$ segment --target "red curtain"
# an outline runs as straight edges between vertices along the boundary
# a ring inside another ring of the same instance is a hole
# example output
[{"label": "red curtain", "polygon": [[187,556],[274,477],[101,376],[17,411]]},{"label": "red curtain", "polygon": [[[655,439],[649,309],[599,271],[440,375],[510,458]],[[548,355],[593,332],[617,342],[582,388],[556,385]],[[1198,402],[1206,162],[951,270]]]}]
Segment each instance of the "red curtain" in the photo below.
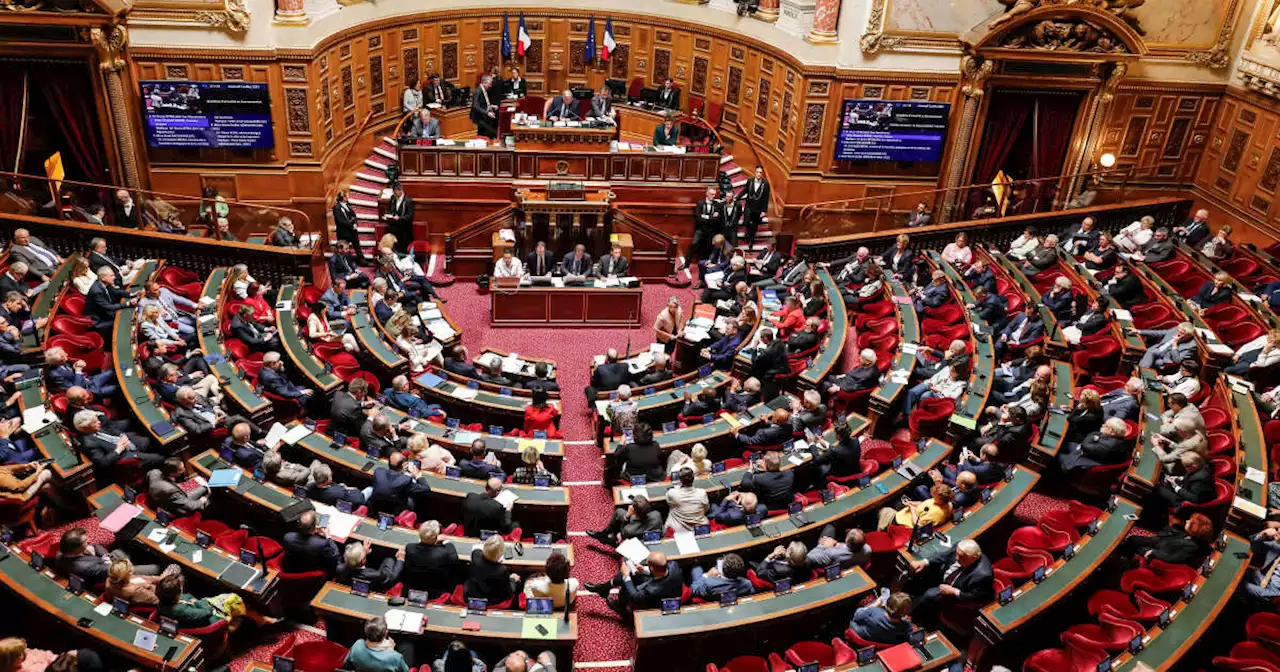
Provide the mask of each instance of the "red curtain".
[{"label": "red curtain", "polygon": [[36,65],[30,67],[33,96],[37,89],[44,99],[71,155],[62,158],[69,169],[74,165],[87,182],[106,183],[108,179],[102,139],[99,132],[99,120],[94,102],[93,87],[85,67],[66,65]]},{"label": "red curtain", "polygon": [[1031,118],[1036,97],[1025,93],[1002,91],[996,91],[991,100],[979,155],[973,174],[973,182],[977,184],[989,184],[999,171],[1003,167],[1025,126]]},{"label": "red curtain", "polygon": [[1039,102],[1035,161],[1032,167],[1032,178],[1044,178],[1055,177],[1061,174],[1081,98],[1079,94],[1073,93],[1069,95],[1041,95],[1037,97]]},{"label": "red curtain", "polygon": [[22,136],[26,131],[23,117],[24,97],[24,67],[19,65],[0,64],[0,171],[15,171],[15,159],[22,141]]}]

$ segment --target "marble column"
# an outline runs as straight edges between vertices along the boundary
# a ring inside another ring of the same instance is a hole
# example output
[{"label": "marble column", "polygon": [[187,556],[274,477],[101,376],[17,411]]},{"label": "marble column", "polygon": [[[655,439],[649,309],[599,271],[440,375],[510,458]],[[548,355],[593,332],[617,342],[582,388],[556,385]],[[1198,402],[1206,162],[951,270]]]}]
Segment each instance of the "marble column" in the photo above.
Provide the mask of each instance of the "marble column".
[{"label": "marble column", "polygon": [[946,178],[943,206],[939,214],[939,223],[953,221],[953,211],[956,206],[959,195],[958,190],[964,177],[963,170],[969,152],[978,110],[984,93],[985,82],[994,71],[994,63],[975,56],[965,56],[962,60],[961,67],[964,78],[962,88],[962,93],[965,99],[962,111],[961,120],[956,132]]},{"label": "marble column", "polygon": [[817,0],[813,15],[813,23],[812,28],[805,39],[814,43],[832,43],[838,41],[837,28],[841,5],[840,0]]},{"label": "marble column", "polygon": [[285,24],[305,24],[310,22],[304,0],[275,0],[275,22]]},{"label": "marble column", "polygon": [[756,19],[767,22],[772,23],[777,21],[779,17],[780,0],[760,0],[757,12],[753,15]]},{"label": "marble column", "polygon": [[91,28],[90,36],[96,50],[112,116],[112,123],[122,172],[123,186],[136,189],[142,186],[132,122],[129,112],[129,102],[121,76],[125,63],[123,54],[128,38],[127,29],[119,24],[105,28]]}]

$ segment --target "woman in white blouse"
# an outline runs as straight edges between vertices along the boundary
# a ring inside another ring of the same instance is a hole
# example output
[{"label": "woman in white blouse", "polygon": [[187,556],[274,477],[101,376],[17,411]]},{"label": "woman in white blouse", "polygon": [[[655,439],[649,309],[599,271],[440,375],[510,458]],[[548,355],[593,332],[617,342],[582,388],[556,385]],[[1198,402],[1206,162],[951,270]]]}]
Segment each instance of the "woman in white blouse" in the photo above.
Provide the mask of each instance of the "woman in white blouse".
[{"label": "woman in white blouse", "polygon": [[96,274],[91,271],[88,261],[82,257],[78,257],[72,262],[71,275],[71,281],[74,287],[83,295],[87,295],[88,291],[97,280]]},{"label": "woman in white blouse", "polygon": [[1233,375],[1244,376],[1254,369],[1260,369],[1280,363],[1280,329],[1274,329],[1242,346],[1233,357],[1233,364],[1225,368],[1226,372]]},{"label": "woman in white blouse", "polygon": [[1019,261],[1024,260],[1029,253],[1040,247],[1041,242],[1034,227],[1027,226],[1024,230],[1022,234],[1011,243],[1006,256]]},{"label": "woman in white blouse", "polygon": [[161,320],[159,306],[149,305],[142,308],[139,328],[145,340],[180,348],[186,345],[185,341],[177,330]]},{"label": "woman in white blouse", "polygon": [[511,248],[505,248],[501,259],[494,263],[494,278],[520,278],[523,274],[523,269],[520,261],[514,258]]},{"label": "woman in white blouse", "polygon": [[1149,244],[1154,235],[1154,218],[1150,216],[1145,216],[1125,227],[1115,235],[1113,241],[1122,252],[1129,253],[1139,252]]},{"label": "woman in white blouse", "polygon": [[667,462],[667,473],[673,475],[672,480],[676,480],[674,476],[681,468],[687,466],[694,470],[697,475],[704,475],[711,472],[712,463],[708,458],[708,451],[702,443],[695,443],[689,455],[678,449],[672,451]]},{"label": "woman in white blouse", "polygon": [[959,232],[956,236],[953,242],[947,245],[940,256],[946,261],[952,264],[958,271],[963,272],[967,269],[972,262],[973,258],[972,248],[968,244],[967,234],[963,232]]},{"label": "woman in white blouse", "polygon": [[412,316],[403,311],[397,311],[388,322],[388,332],[395,332],[396,345],[409,360],[411,372],[416,373],[423,371],[430,362],[427,344],[420,335],[418,327],[413,323]]},{"label": "woman in white blouse", "polygon": [[236,297],[240,299],[247,299],[249,284],[257,281],[248,273],[247,265],[242,264],[238,264],[233,266],[229,274],[233,292]]}]

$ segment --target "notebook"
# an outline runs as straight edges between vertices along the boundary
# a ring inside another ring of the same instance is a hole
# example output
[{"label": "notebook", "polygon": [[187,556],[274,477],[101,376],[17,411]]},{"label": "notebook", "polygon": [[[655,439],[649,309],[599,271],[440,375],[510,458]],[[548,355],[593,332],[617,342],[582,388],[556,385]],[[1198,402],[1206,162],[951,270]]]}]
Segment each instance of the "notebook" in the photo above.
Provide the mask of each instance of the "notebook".
[{"label": "notebook", "polygon": [[917,650],[910,643],[904,643],[879,651],[878,657],[887,672],[902,672],[919,668],[923,664],[923,659]]}]

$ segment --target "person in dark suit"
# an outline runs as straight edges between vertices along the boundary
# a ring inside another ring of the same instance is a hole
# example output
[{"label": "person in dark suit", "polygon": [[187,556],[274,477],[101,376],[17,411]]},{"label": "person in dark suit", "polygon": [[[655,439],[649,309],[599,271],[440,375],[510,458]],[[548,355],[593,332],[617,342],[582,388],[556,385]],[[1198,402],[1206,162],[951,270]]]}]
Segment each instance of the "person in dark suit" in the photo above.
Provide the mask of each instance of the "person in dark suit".
[{"label": "person in dark suit", "polygon": [[239,466],[252,470],[261,466],[264,451],[264,447],[253,442],[249,426],[246,422],[232,428],[228,435],[224,440],[222,446],[222,452],[231,454],[235,463]]},{"label": "person in dark suit", "polygon": [[732,377],[729,384],[724,388],[722,406],[724,410],[735,413],[739,413],[751,407],[760,401],[760,383],[758,379],[751,377],[741,382]]},{"label": "person in dark suit", "polygon": [[513,597],[518,579],[504,563],[505,547],[506,541],[499,535],[495,534],[484,540],[482,548],[472,549],[470,565],[467,569],[467,577],[464,583],[464,598],[469,599],[484,599],[489,604],[505,603]]},{"label": "person in dark suit", "polygon": [[926,559],[912,560],[909,567],[916,576],[916,588],[929,587],[917,593],[912,601],[910,613],[913,617],[925,612],[932,613],[962,605],[984,605],[994,600],[994,576],[990,560],[983,554],[977,542],[969,538],[958,542],[954,548]]},{"label": "person in dark suit", "polygon": [[772,283],[786,257],[771,246],[765,246],[751,262],[750,274],[752,283]]},{"label": "person in dark suit", "polygon": [[894,245],[879,256],[883,265],[897,280],[908,279],[913,276],[914,264],[914,253],[909,247],[909,237],[905,234],[900,234],[895,241]]},{"label": "person in dark suit", "polygon": [[742,191],[742,197],[744,201],[744,217],[746,233],[745,239],[747,248],[753,247],[759,225],[767,213],[770,204],[771,190],[762,166],[756,166],[753,177],[749,179]]},{"label": "person in dark suit", "polygon": [[446,371],[467,378],[478,378],[478,374],[474,365],[469,358],[467,351],[463,345],[455,345],[444,358],[444,367]]},{"label": "person in dark suit", "polygon": [[500,534],[509,534],[514,527],[510,511],[496,499],[503,489],[503,482],[495,478],[490,478],[486,481],[484,493],[470,492],[463,500],[461,513],[465,536],[479,537],[482,530],[494,531]]},{"label": "person in dark suit", "polygon": [[1099,234],[1097,243],[1083,254],[1084,264],[1087,269],[1095,271],[1103,271],[1114,267],[1118,260],[1118,250],[1110,234],[1104,232]]},{"label": "person in dark suit", "polygon": [[623,277],[627,275],[629,270],[629,263],[627,259],[622,256],[622,247],[615,243],[611,245],[610,253],[602,258],[599,263],[599,275],[604,277],[613,276]]},{"label": "person in dark suit", "polygon": [[610,522],[606,527],[600,530],[588,530],[586,535],[606,545],[615,546],[630,538],[641,538],[646,532],[662,530],[664,520],[661,512],[654,509],[646,497],[639,494],[631,496],[630,505],[616,507]]},{"label": "person in dark suit", "polygon": [[755,565],[754,569],[758,578],[762,580],[774,583],[784,579],[806,576],[808,571],[808,550],[803,541],[793,540],[786,546],[777,546],[766,558]]},{"label": "person in dark suit", "polygon": [[655,127],[653,138],[653,144],[655,147],[668,146],[675,146],[679,144],[679,130],[673,118],[668,117],[662,121],[662,123]]},{"label": "person in dark suit", "polygon": [[534,378],[529,380],[524,383],[524,387],[530,391],[539,390],[549,393],[558,393],[560,389],[557,382],[548,378],[550,372],[550,368],[546,362],[539,362],[534,365]]},{"label": "person in dark suit", "polygon": [[[683,575],[678,562],[668,561],[664,553],[653,551],[638,569],[634,571],[625,563],[620,572],[608,582],[583,584],[584,589],[607,598],[608,606],[616,612],[625,615],[628,609],[638,610],[660,608],[663,599],[681,597],[684,586]],[[614,587],[621,588],[617,598],[608,597]]]},{"label": "person in dark suit", "polygon": [[1193,306],[1201,311],[1230,301],[1234,295],[1234,291],[1231,281],[1230,275],[1222,271],[1218,271],[1211,280],[1205,282],[1196,294],[1190,300]]},{"label": "person in dark suit", "polygon": [[1086,217],[1081,221],[1071,225],[1061,232],[1058,237],[1064,250],[1069,254],[1075,256],[1095,247],[1098,240],[1099,232],[1095,225],[1094,217]]},{"label": "person in dark suit", "polygon": [[618,361],[620,356],[616,349],[611,348],[606,352],[605,362],[596,366],[591,376],[591,386],[598,391],[610,391],[615,390],[622,385],[627,384],[631,381],[631,375],[627,363]]},{"label": "person in dark suit", "polygon": [[142,225],[142,216],[141,209],[133,199],[129,191],[121,189],[116,192],[116,203],[114,209],[114,217],[113,221],[115,225],[123,228],[140,229]]},{"label": "person in dark suit", "polygon": [[401,576],[406,589],[425,590],[432,597],[452,592],[464,577],[467,568],[458,555],[458,551],[452,542],[439,540],[441,529],[439,522],[431,519],[419,524],[418,531],[419,542],[406,545],[403,569]]},{"label": "person in dark suit", "polygon": [[347,545],[343,555],[343,562],[338,566],[334,580],[341,585],[351,586],[355,580],[367,581],[372,592],[384,593],[392,588],[398,581],[402,571],[405,552],[403,548],[397,550],[393,558],[384,558],[377,568],[370,567],[366,564],[370,541],[362,543],[352,542]]},{"label": "person in dark suit", "polygon": [[565,255],[562,261],[561,265],[564,275],[569,276],[580,276],[584,277],[589,276],[592,272],[592,260],[591,255],[586,253],[584,244],[577,244],[573,251]]},{"label": "person in dark suit", "polygon": [[970,309],[976,311],[978,315],[986,324],[990,328],[994,330],[1002,329],[1008,320],[1007,311],[1007,301],[1001,294],[989,292],[985,287],[979,287],[973,292],[974,303],[969,306]]},{"label": "person in dark suit", "polygon": [[510,68],[510,77],[504,82],[504,90],[509,95],[513,95],[517,97],[522,97],[526,95],[527,89],[527,83],[523,79],[518,68],[514,66]]},{"label": "person in dark suit", "polygon": [[1211,552],[1214,538],[1214,530],[1212,521],[1202,513],[1192,513],[1184,524],[1171,523],[1152,536],[1129,535],[1121,544],[1118,555],[1123,558],[1134,556],[1145,561],[1158,560],[1168,563],[1196,566]]},{"label": "person in dark suit", "polygon": [[354,378],[348,384],[346,391],[338,390],[334,395],[330,409],[330,416],[332,420],[330,427],[330,433],[341,433],[348,437],[358,437],[363,428],[368,416],[366,412],[366,401],[368,393],[368,382],[360,378]]},{"label": "person in dark suit", "polygon": [[790,369],[786,353],[785,344],[781,341],[774,338],[775,334],[772,329],[765,328],[761,330],[760,343],[752,360],[750,371],[751,375],[761,381],[763,388],[762,393],[764,401],[771,401],[778,393],[776,375],[788,373]]},{"label": "person in dark suit", "polygon": [[396,435],[395,426],[385,413],[377,413],[368,417],[362,426],[359,435],[361,450],[367,453],[380,455],[385,458],[400,453],[404,448],[404,440]]},{"label": "person in dark suit", "polygon": [[386,404],[410,415],[423,418],[434,415],[444,415],[438,404],[429,404],[411,390],[408,377],[404,375],[399,375],[392,379],[392,388],[384,393]]},{"label": "person in dark suit", "polygon": [[86,410],[77,413],[73,420],[74,427],[77,431],[80,451],[99,471],[111,468],[119,461],[134,459],[138,460],[144,472],[160,465],[164,462],[164,456],[149,452],[150,442],[146,438],[128,433],[116,435],[104,431],[100,415],[95,411]]},{"label": "person in dark suit", "polygon": [[1114,301],[1121,307],[1127,310],[1133,306],[1146,301],[1147,297],[1141,282],[1125,263],[1116,266],[1112,278],[1103,286],[1102,294]]},{"label": "person in dark suit", "polygon": [[1059,468],[1065,472],[1097,466],[1121,463],[1131,458],[1133,450],[1133,442],[1125,439],[1127,429],[1123,420],[1116,418],[1105,421],[1100,430],[1089,433],[1080,443],[1069,443],[1065,445],[1057,459]]},{"label": "person in dark suit", "polygon": [[[59,540],[58,549],[52,564],[64,575],[74,574],[82,578],[88,587],[100,586],[106,581],[111,563],[116,557],[126,557],[123,551],[110,552],[102,545],[89,543],[87,531],[82,527],[73,527],[63,533]],[[133,574],[137,576],[154,576],[160,574],[160,567],[153,565],[134,565]]]},{"label": "person in dark suit", "polygon": [[819,450],[813,459],[811,464],[818,469],[821,477],[825,479],[827,476],[844,477],[862,472],[861,459],[861,443],[858,437],[853,436],[852,429],[846,421],[840,420],[834,424],[834,429],[837,439],[836,443]]},{"label": "person in dark suit", "polygon": [[1204,504],[1213,500],[1216,495],[1215,477],[1212,469],[1207,467],[1205,458],[1198,453],[1187,452],[1180,455],[1180,463],[1184,473],[1182,476],[1166,476],[1163,482],[1154,490],[1149,498],[1150,512],[1156,519],[1163,520],[1162,512],[1172,512],[1178,515],[1185,515],[1185,504]]},{"label": "person in dark suit", "polygon": [[818,330],[821,325],[821,320],[817,317],[810,317],[806,319],[804,328],[794,333],[787,341],[787,349],[789,354],[803,353],[812,350],[817,347],[821,340]]},{"label": "person in dark suit", "polygon": [[12,293],[16,293],[25,299],[33,298],[33,293],[25,278],[28,273],[29,268],[25,262],[15,260],[4,273],[0,274],[0,297],[5,297]]},{"label": "person in dark suit", "polygon": [[871,642],[888,645],[900,644],[906,641],[913,627],[912,623],[908,620],[912,601],[910,596],[902,592],[890,593],[886,600],[878,599],[871,604],[857,609],[854,613],[849,625],[850,629],[862,639]]},{"label": "person in dark suit", "polygon": [[962,277],[966,284],[971,288],[976,289],[980,287],[986,289],[989,294],[997,294],[997,285],[995,276],[984,260],[978,259],[973,262],[968,269],[964,271]]},{"label": "person in dark suit", "polygon": [[277,226],[273,231],[270,237],[270,243],[272,246],[285,248],[300,248],[301,242],[296,234],[295,227],[291,219],[286,216],[279,219]]},{"label": "person in dark suit", "polygon": [[518,387],[517,383],[502,372],[501,360],[493,359],[489,363],[479,374],[479,378],[484,382],[501,387]]},{"label": "person in dark suit", "polygon": [[613,459],[616,464],[622,465],[621,474],[625,480],[635,476],[644,476],[647,483],[661,482],[666,476],[666,457],[662,449],[654,439],[651,426],[644,422],[637,422],[632,429],[632,442],[625,444],[615,454]]},{"label": "person in dark suit", "polygon": [[1208,223],[1209,211],[1201,208],[1195,214],[1193,218],[1184,224],[1173,229],[1173,233],[1189,246],[1196,247],[1209,235],[1210,231]]},{"label": "person in dark suit", "polygon": [[751,471],[743,476],[740,487],[743,491],[754,493],[769,510],[784,510],[794,501],[795,489],[795,472],[791,470],[782,471],[781,466],[782,454],[776,451],[768,451],[760,461],[752,465]]},{"label": "person in dark suit", "polygon": [[546,115],[547,119],[552,122],[561,121],[577,121],[581,119],[578,113],[578,103],[573,96],[572,91],[567,89],[562,92],[561,96],[551,99],[548,104]]},{"label": "person in dark suit", "polygon": [[244,343],[251,351],[264,353],[281,350],[281,343],[273,328],[264,326],[253,319],[254,307],[249,304],[241,304],[235,316],[231,319],[229,327],[230,335]]},{"label": "person in dark suit", "polygon": [[1082,337],[1098,334],[1110,326],[1110,317],[1108,310],[1110,302],[1106,296],[1099,295],[1089,300],[1085,312],[1076,320],[1074,325],[1081,333]]},{"label": "person in dark suit", "polygon": [[683,405],[680,412],[682,416],[699,418],[706,415],[718,413],[721,407],[716,388],[710,386],[701,390],[696,397],[689,392],[685,392]]},{"label": "person in dark suit", "polygon": [[308,498],[335,507],[340,500],[350,503],[353,508],[365,505],[367,501],[367,493],[333,481],[332,471],[328,464],[321,463],[314,463],[312,467],[313,485],[308,488]]},{"label": "person in dark suit", "polygon": [[996,346],[998,355],[1002,355],[1005,350],[1010,347],[1024,346],[1042,337],[1044,333],[1044,323],[1040,315],[1037,304],[1030,302],[1025,302],[1023,312],[1013,317],[1001,331]]},{"label": "person in dark suit", "polygon": [[497,105],[492,102],[490,98],[489,90],[492,85],[492,79],[489,75],[485,75],[473,93],[470,114],[470,118],[477,127],[477,134],[492,139],[496,139],[498,130]]},{"label": "person in dark suit", "polygon": [[672,79],[668,77],[664,79],[663,88],[659,91],[657,105],[664,108],[671,109],[680,109],[680,104],[679,100],[680,90],[676,88]]},{"label": "person in dark suit", "polygon": [[1142,397],[1145,391],[1145,382],[1140,378],[1132,377],[1122,387],[1109,391],[1101,396],[1102,407],[1104,420],[1116,417],[1125,420],[1137,422],[1140,414]]},{"label": "person in dark suit", "polygon": [[[349,297],[345,292],[345,288],[364,289],[369,288],[369,277],[359,270],[361,258],[346,240],[337,240],[334,245],[334,251],[328,262],[331,281],[330,287],[319,300],[329,304],[335,314],[343,312],[349,303]],[[343,298],[347,300],[343,306]],[[332,290],[332,297],[328,296]]]},{"label": "person in dark suit", "polygon": [[524,266],[525,273],[532,277],[536,277],[549,276],[553,274],[556,268],[556,264],[554,254],[547,250],[546,243],[542,241],[538,241],[535,246],[535,250],[527,255]]},{"label": "person in dark suit", "polygon": [[916,209],[909,215],[905,224],[909,228],[928,226],[932,221],[932,217],[927,203],[922,201],[918,204]]},{"label": "person in dark suit", "polygon": [[338,563],[341,557],[341,551],[337,543],[327,538],[323,529],[317,529],[318,514],[313,510],[304,512],[298,519],[296,531],[291,531],[284,534],[281,545],[283,549],[282,571],[293,573],[302,573],[314,571],[323,571],[330,578],[336,573]]},{"label": "person in dark suit", "polygon": [[408,246],[414,239],[413,223],[415,214],[415,207],[413,199],[406,195],[401,184],[397,182],[393,186],[393,195],[388,203],[386,217],[387,223],[387,231],[396,237],[395,251],[403,254],[408,250]]},{"label": "person in dark suit", "polygon": [[119,288],[124,288],[126,277],[130,269],[128,264],[121,264],[108,254],[106,241],[102,238],[95,238],[90,241],[90,252],[88,256],[88,260],[91,271],[96,274],[104,267],[108,267],[114,271],[114,285]]},{"label": "person in dark suit", "polygon": [[[737,245],[739,227],[743,224],[746,210],[745,197],[741,195],[735,198],[732,194],[721,193],[720,198],[723,204],[724,215],[722,225],[722,231],[730,245]],[[760,278],[752,278],[757,281]]]},{"label": "person in dark suit", "polygon": [[377,467],[374,471],[373,491],[369,501],[371,512],[398,515],[405,510],[412,510],[421,514],[425,512],[428,497],[431,489],[426,480],[420,476],[417,468],[409,464],[403,453],[398,451],[390,454],[387,467]]},{"label": "person in dark suit", "polygon": [[89,376],[83,372],[86,365],[82,359],[70,364],[66,351],[60,347],[50,347],[45,352],[45,369],[49,387],[52,391],[63,392],[75,387],[84,388],[99,398],[109,398],[115,396],[119,391],[114,369],[105,370]]},{"label": "person in dark suit", "polygon": [[259,372],[258,382],[261,388],[265,391],[285,398],[294,400],[301,404],[305,404],[311,397],[313,390],[301,387],[292,382],[283,371],[283,365],[280,353],[272,351],[265,353],[262,360],[263,365]]},{"label": "person in dark suit", "polygon": [[708,252],[708,244],[719,235],[722,227],[723,211],[720,203],[715,196],[715,187],[706,187],[704,198],[696,204],[694,214],[694,231],[692,239],[686,254],[686,264],[691,263],[697,259],[711,258]]},{"label": "person in dark suit", "polygon": [[430,108],[423,107],[419,110],[413,121],[411,133],[411,138],[420,139],[437,140],[441,138],[440,122],[431,115]]},{"label": "person in dark suit", "polygon": [[119,311],[136,305],[138,300],[116,285],[116,274],[111,268],[103,266],[97,272],[98,280],[91,285],[85,301],[84,316],[93,320],[95,330],[105,335],[109,334],[114,325],[115,314]]},{"label": "person in dark suit", "polygon": [[336,196],[332,211],[335,224],[335,230],[337,238],[350,244],[354,250],[361,251],[358,229],[358,217],[350,202],[346,191],[340,191]]},{"label": "person in dark suit", "polygon": [[422,87],[424,100],[426,104],[437,104],[447,108],[452,102],[454,86],[451,84],[442,80],[439,74],[432,74],[426,84]]},{"label": "person in dark suit", "polygon": [[846,373],[828,377],[819,389],[825,389],[829,396],[840,394],[851,394],[864,390],[873,389],[879,384],[880,372],[877,366],[878,355],[874,349],[864,348],[859,354],[858,365]]}]

